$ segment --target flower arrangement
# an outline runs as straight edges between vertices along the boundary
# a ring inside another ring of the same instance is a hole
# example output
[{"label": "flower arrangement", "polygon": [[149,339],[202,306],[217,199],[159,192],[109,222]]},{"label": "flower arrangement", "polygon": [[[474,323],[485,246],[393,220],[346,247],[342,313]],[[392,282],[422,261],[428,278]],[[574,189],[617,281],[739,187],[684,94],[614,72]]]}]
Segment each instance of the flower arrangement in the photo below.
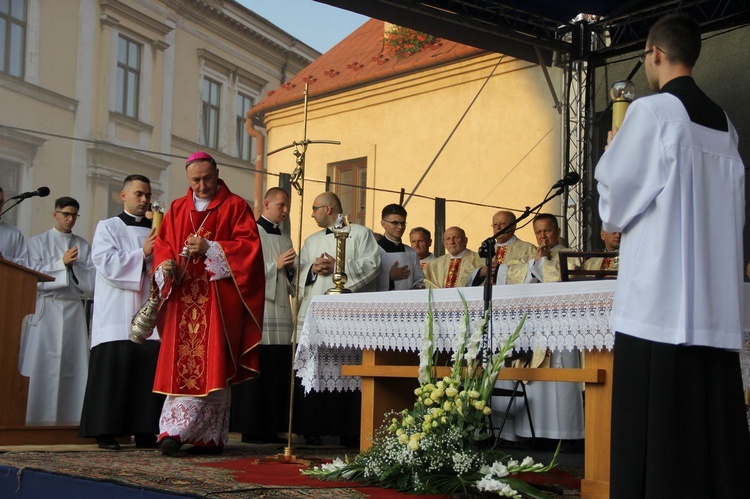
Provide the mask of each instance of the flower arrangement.
[{"label": "flower arrangement", "polygon": [[417,31],[413,29],[399,26],[395,26],[385,32],[384,43],[393,51],[394,55],[398,58],[406,57],[424,50],[436,42],[437,38],[431,35]]},{"label": "flower arrangement", "polygon": [[386,414],[386,423],[377,431],[371,448],[362,452],[352,460],[338,458],[330,463],[301,472],[325,480],[355,480],[412,493],[437,494],[491,492],[507,497],[520,498],[522,493],[535,498],[548,497],[516,476],[521,472],[545,472],[555,466],[556,455],[547,467],[528,457],[519,462],[504,452],[478,444],[491,437],[484,424],[485,417],[492,413],[488,405],[497,376],[517,339],[524,322],[525,316],[512,335],[497,350],[480,355],[488,314],[472,324],[464,297],[460,294],[464,309],[464,317],[454,339],[451,374],[440,379],[436,376],[432,301],[430,293],[424,336],[420,351],[419,381],[421,386],[415,390],[416,400],[413,409]]}]

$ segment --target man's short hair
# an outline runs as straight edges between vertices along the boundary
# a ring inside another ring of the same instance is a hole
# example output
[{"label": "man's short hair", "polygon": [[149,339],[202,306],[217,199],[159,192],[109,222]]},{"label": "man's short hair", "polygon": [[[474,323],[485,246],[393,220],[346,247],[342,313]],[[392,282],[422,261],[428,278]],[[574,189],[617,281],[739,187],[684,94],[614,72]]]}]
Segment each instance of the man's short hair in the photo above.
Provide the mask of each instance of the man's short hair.
[{"label": "man's short hair", "polygon": [[137,174],[131,174],[133,175],[128,175],[124,180],[123,185],[123,189],[129,184],[135,181],[139,181],[147,184],[150,185],[151,183],[149,178],[143,175]]},{"label": "man's short hair", "polygon": [[554,228],[559,228],[557,217],[552,214],[548,213],[542,213],[538,215],[533,219],[533,223],[535,223],[540,220],[549,220],[551,221]]},{"label": "man's short hair", "polygon": [[386,216],[394,214],[396,215],[403,216],[405,219],[407,216],[407,212],[403,206],[393,203],[395,204],[390,204],[384,207],[381,214],[381,220],[385,220]]},{"label": "man's short hair", "polygon": [[673,63],[680,63],[690,68],[694,66],[700,54],[701,46],[701,31],[697,22],[684,14],[670,14],[659,19],[651,28],[648,35],[647,44],[661,48],[666,54],[667,60]]},{"label": "man's short hair", "polygon": [[279,187],[270,187],[266,192],[264,196],[264,201],[267,200],[274,199],[277,195],[282,194],[282,193],[288,197],[290,197],[289,193],[285,190]]},{"label": "man's short hair", "polygon": [[427,240],[432,240],[431,233],[429,230],[423,227],[416,227],[412,229],[411,228],[410,234],[414,233],[415,232],[420,232],[425,236]]},{"label": "man's short hair", "polygon": [[56,199],[55,204],[55,208],[58,210],[62,209],[66,207],[73,207],[80,210],[80,206],[77,200],[71,197],[65,196]]}]

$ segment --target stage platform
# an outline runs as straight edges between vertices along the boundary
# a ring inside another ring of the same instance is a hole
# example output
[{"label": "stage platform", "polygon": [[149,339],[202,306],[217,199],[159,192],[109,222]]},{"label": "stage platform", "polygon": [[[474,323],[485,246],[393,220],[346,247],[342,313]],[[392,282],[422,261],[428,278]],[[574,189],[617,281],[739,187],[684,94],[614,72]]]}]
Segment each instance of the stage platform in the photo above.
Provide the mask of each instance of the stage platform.
[{"label": "stage platform", "polygon": [[[324,482],[302,476],[299,471],[303,464],[265,464],[263,458],[283,453],[283,445],[242,443],[238,434],[232,434],[225,453],[215,456],[182,456],[174,459],[162,456],[158,449],[150,450],[137,449],[128,443],[119,451],[100,450],[94,445],[0,446],[0,497],[24,499],[120,498],[157,499],[179,497],[241,498],[251,497],[276,498],[315,497],[360,498],[411,497],[391,490],[365,486],[351,482]],[[583,462],[582,452],[559,455],[559,474],[552,476],[552,486],[564,491],[566,498],[578,498]],[[333,439],[325,439],[322,446],[294,445],[295,455],[319,462],[329,461],[337,457],[354,457],[359,450],[335,445]],[[529,455],[543,462],[548,462],[552,455],[546,450],[507,450],[512,456],[522,458]]]}]

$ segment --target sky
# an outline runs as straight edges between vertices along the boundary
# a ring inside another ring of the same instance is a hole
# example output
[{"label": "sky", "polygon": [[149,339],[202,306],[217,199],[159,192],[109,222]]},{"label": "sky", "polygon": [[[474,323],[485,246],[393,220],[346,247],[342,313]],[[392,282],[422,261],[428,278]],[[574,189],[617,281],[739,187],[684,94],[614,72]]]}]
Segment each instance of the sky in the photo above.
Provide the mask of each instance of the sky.
[{"label": "sky", "polygon": [[301,41],[323,54],[367,21],[368,17],[311,0],[236,0],[241,4]]}]

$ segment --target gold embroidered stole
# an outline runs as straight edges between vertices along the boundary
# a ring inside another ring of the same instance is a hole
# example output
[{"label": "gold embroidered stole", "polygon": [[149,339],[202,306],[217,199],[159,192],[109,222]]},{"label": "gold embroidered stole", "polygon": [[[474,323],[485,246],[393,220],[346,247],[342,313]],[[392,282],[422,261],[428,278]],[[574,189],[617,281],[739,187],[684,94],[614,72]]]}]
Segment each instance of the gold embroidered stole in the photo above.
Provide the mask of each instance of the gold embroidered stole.
[{"label": "gold embroidered stole", "polygon": [[461,264],[462,258],[452,258],[450,261],[445,283],[445,288],[452,288],[456,287],[459,272]]}]

